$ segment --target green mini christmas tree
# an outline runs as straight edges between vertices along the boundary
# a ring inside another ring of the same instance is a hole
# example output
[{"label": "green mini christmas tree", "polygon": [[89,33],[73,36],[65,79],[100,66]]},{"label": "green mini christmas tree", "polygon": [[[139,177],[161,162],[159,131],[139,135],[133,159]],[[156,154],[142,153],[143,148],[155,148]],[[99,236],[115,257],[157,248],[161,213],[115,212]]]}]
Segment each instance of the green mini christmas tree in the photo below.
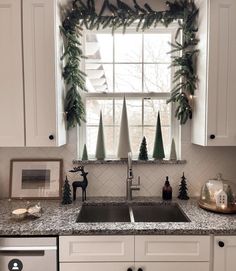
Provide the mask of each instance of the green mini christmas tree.
[{"label": "green mini christmas tree", "polygon": [[97,140],[97,144],[95,158],[96,156],[97,160],[104,160],[106,155],[105,148],[104,132],[103,128],[103,124],[102,111],[100,111],[100,117],[98,133]]},{"label": "green mini christmas tree", "polygon": [[83,161],[87,161],[88,159],[87,147],[85,143],[84,146],[82,155],[82,159]]},{"label": "green mini christmas tree", "polygon": [[148,158],[147,145],[145,136],[144,136],[141,143],[139,153],[138,159],[140,160],[144,160],[144,161],[148,160]]},{"label": "green mini christmas tree", "polygon": [[182,200],[188,200],[189,198],[187,190],[188,191],[185,175],[184,177],[184,172],[181,178],[181,182],[179,188],[179,193],[178,198]]},{"label": "green mini christmas tree", "polygon": [[170,160],[176,161],[177,159],[176,149],[175,142],[174,138],[172,138],[171,146],[170,153]]},{"label": "green mini christmas tree", "polygon": [[165,156],[163,142],[162,135],[161,124],[160,117],[160,113],[158,112],[157,122],[156,131],[154,147],[153,156],[154,159],[159,159],[161,160],[166,157]]},{"label": "green mini christmas tree", "polygon": [[66,177],[63,188],[62,203],[64,205],[71,204],[72,202],[71,192],[71,188],[69,182],[67,178],[67,175]]}]

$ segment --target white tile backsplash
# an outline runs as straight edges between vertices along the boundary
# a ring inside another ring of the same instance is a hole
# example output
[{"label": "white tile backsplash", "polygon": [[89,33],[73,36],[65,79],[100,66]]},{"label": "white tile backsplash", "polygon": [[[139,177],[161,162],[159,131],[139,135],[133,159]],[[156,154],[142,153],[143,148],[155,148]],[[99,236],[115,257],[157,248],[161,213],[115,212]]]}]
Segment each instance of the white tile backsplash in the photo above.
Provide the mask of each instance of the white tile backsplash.
[{"label": "white tile backsplash", "polygon": [[[160,196],[162,187],[166,176],[168,175],[173,189],[174,195],[178,194],[178,185],[183,171],[184,171],[188,181],[189,192],[191,196],[198,196],[203,183],[210,178],[215,177],[218,172],[222,173],[224,178],[229,180],[236,181],[236,147],[201,147],[189,143],[189,128],[186,127],[182,134],[185,134],[182,144],[182,158],[187,160],[187,163],[183,165],[133,165],[134,173],[136,177],[140,175],[141,179],[141,190],[133,193],[142,196]],[[59,148],[0,148],[0,197],[8,198],[9,188],[10,158],[62,158],[64,161],[64,173],[72,168],[72,160],[77,158],[76,129],[73,129],[69,134],[68,144]],[[88,177],[89,183],[87,196],[125,196],[125,183],[127,170],[125,165],[89,165],[85,167],[89,173]],[[68,176],[71,181],[76,177],[69,173]]]}]

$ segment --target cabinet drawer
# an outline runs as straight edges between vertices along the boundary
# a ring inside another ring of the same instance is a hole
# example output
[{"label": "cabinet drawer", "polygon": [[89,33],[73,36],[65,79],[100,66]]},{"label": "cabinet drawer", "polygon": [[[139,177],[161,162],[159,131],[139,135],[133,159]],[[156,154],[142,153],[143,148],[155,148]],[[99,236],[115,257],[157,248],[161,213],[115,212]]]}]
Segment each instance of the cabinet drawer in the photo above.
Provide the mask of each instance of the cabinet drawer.
[{"label": "cabinet drawer", "polygon": [[[134,270],[134,262],[123,262],[125,263],[119,262],[112,262],[108,263],[61,263],[60,266],[60,271],[104,271],[125,271],[129,268],[133,268],[131,269]],[[196,270],[192,270],[190,271],[194,271]],[[201,270],[204,271],[206,270]]]},{"label": "cabinet drawer", "polygon": [[157,270],[164,271],[175,271],[173,270],[180,271],[208,271],[210,270],[209,263],[207,262],[149,262],[151,263],[145,262],[136,262],[135,265],[135,270],[137,270],[141,267],[143,271],[159,271]]},{"label": "cabinet drawer", "polygon": [[178,262],[185,261],[209,261],[210,253],[210,236],[135,236],[135,261],[174,261]]},{"label": "cabinet drawer", "polygon": [[115,261],[113,262],[126,261],[134,261],[134,236],[67,236],[65,237],[60,237],[60,262],[95,262],[104,261],[108,262]]}]

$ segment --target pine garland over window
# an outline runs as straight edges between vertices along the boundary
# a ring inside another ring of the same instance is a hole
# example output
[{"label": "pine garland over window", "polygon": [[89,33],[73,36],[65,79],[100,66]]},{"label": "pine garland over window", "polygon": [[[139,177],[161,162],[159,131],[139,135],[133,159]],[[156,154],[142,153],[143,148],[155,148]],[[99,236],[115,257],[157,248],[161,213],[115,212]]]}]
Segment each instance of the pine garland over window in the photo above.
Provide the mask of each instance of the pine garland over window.
[{"label": "pine garland over window", "polygon": [[[97,29],[111,28],[113,33],[117,28],[123,28],[123,33],[132,23],[137,22],[137,31],[144,31],[152,27],[156,27],[160,23],[167,27],[174,21],[178,22],[178,28],[175,37],[175,41],[172,45],[172,52],[179,52],[178,56],[173,56],[171,66],[175,67],[176,71],[174,75],[174,86],[171,92],[171,97],[168,102],[176,103],[176,116],[181,124],[185,124],[187,120],[192,118],[192,108],[190,98],[195,92],[198,78],[195,69],[195,58],[198,51],[195,49],[198,42],[196,35],[198,30],[196,25],[197,21],[198,10],[193,0],[178,0],[165,2],[167,7],[165,11],[156,11],[146,3],[142,7],[134,0],[132,6],[127,5],[124,1],[118,0],[116,6],[108,1],[110,0],[104,0],[102,7],[99,13],[95,11],[95,0],[74,0],[71,9],[67,11],[66,16],[60,28],[63,35],[65,48],[64,53],[61,59],[64,60],[63,76],[68,90],[65,100],[65,110],[67,118],[67,129],[73,127],[85,120],[85,109],[81,97],[81,91],[86,91],[85,82],[86,75],[80,68],[80,62],[85,57],[81,49],[80,39],[82,35],[82,29],[85,28],[91,30]],[[182,32],[182,43],[179,42],[179,37]],[[109,11],[111,15],[105,15]]]}]

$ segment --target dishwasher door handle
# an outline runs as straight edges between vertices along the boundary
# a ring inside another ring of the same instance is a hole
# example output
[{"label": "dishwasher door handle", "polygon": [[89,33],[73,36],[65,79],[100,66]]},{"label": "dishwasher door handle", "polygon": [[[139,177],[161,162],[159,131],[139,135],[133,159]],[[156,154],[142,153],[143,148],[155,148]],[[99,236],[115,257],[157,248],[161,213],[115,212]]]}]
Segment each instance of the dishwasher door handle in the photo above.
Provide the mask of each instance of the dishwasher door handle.
[{"label": "dishwasher door handle", "polygon": [[50,251],[54,250],[53,251],[57,250],[57,247],[55,246],[34,246],[30,247],[32,246],[27,247],[21,246],[23,247],[17,246],[14,246],[10,247],[0,247],[0,253],[3,252],[21,251],[27,252],[36,251]]}]

